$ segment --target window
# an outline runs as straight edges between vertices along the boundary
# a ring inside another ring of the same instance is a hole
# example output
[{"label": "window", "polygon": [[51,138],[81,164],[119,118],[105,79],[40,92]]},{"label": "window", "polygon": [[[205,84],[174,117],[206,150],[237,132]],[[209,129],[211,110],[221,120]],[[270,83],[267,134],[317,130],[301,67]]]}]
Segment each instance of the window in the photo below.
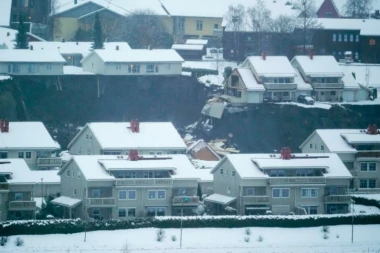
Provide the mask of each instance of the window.
[{"label": "window", "polygon": [[38,73],[39,71],[39,66],[36,64],[28,64],[28,72],[31,73]]},{"label": "window", "polygon": [[376,188],[376,180],[374,179],[370,179],[366,180],[360,180],[360,188]]},{"label": "window", "polygon": [[89,135],[90,134],[86,133],[86,137],[85,137],[88,141],[89,139]]},{"label": "window", "polygon": [[228,170],[226,168],[226,172],[225,175],[228,176]]},{"label": "window", "polygon": [[0,194],[0,204],[2,204],[2,194]]},{"label": "window", "polygon": [[346,34],[344,34],[344,42],[347,42],[348,40],[348,35]]},{"label": "window", "polygon": [[100,216],[100,209],[98,208],[94,208],[93,211],[93,215],[94,219],[95,217],[99,218]]},{"label": "window", "polygon": [[357,52],[355,52],[355,59],[358,60],[359,58],[359,53]]},{"label": "window", "polygon": [[119,200],[123,200],[127,199],[127,191],[125,190],[119,190]]},{"label": "window", "polygon": [[331,91],[330,94],[331,96],[335,96],[336,95],[336,91]]},{"label": "window", "polygon": [[15,193],[15,201],[19,201],[23,200],[23,193]]},{"label": "window", "polygon": [[46,68],[47,70],[51,70],[52,69],[52,65],[50,64],[46,64]]},{"label": "window", "polygon": [[18,158],[22,158],[23,160],[24,156],[24,152],[18,152]]},{"label": "window", "polygon": [[157,193],[158,199],[165,199],[166,195],[166,191],[164,190],[158,190]]},{"label": "window", "polygon": [[374,162],[363,162],[365,163],[361,163],[360,168],[361,171],[376,171],[376,163]]},{"label": "window", "polygon": [[254,188],[247,188],[246,191],[246,195],[249,196],[253,196],[254,194]]},{"label": "window", "polygon": [[219,27],[219,25],[218,24],[214,24],[214,29],[218,29]]},{"label": "window", "polygon": [[136,191],[134,190],[129,190],[128,193],[128,199],[131,200],[135,200],[136,198]]},{"label": "window", "polygon": [[180,31],[184,31],[185,23],[185,22],[184,18],[180,18],[178,21],[178,30]]},{"label": "window", "polygon": [[76,148],[77,154],[81,154],[81,147],[80,146]]},{"label": "window", "polygon": [[70,177],[70,173],[71,175],[69,168],[66,172],[67,177]]},{"label": "window", "polygon": [[374,163],[368,163],[368,171],[376,171],[376,163],[372,162]]},{"label": "window", "polygon": [[154,71],[154,64],[147,64],[146,67],[146,73],[153,73]]},{"label": "window", "polygon": [[334,32],[332,39],[333,37],[333,42],[337,41],[336,40],[336,34]]},{"label": "window", "polygon": [[126,213],[128,213],[125,211],[128,211],[124,208],[119,208],[118,217],[122,217],[120,218],[126,217]]},{"label": "window", "polygon": [[78,179],[81,179],[81,171],[78,171],[77,174]]},{"label": "window", "polygon": [[134,208],[129,208],[128,211],[128,217],[135,217],[136,215],[136,209]]},{"label": "window", "polygon": [[300,206],[305,209],[306,213],[310,215],[315,214],[319,213],[318,212],[318,206]]},{"label": "window", "polygon": [[155,67],[155,73],[158,73],[159,71],[159,66],[157,64]]},{"label": "window", "polygon": [[96,189],[92,190],[92,198],[100,198],[100,190],[99,189]]},{"label": "window", "polygon": [[301,191],[301,198],[318,198],[318,191],[320,190],[316,189],[312,189],[302,188]]},{"label": "window", "polygon": [[165,216],[165,208],[163,207],[151,207],[147,208],[147,216],[151,217],[154,216]]},{"label": "window", "polygon": [[338,41],[341,42],[342,40],[342,34],[338,34]]},{"label": "window", "polygon": [[121,70],[121,64],[116,64],[116,70]]},{"label": "window", "polygon": [[148,193],[148,199],[156,199],[156,191],[152,190],[149,190]]},{"label": "window", "polygon": [[354,35],[352,34],[350,34],[350,42],[353,42],[354,40]]},{"label": "window", "polygon": [[73,190],[73,195],[76,196],[77,194],[77,189],[75,187]]},{"label": "window", "polygon": [[357,33],[356,37],[355,42],[359,42],[360,38],[359,40],[359,35]]},{"label": "window", "polygon": [[8,65],[8,72],[11,73],[18,73],[20,72],[20,68],[19,64],[12,64]]},{"label": "window", "polygon": [[231,194],[231,186],[227,186],[227,194]]},{"label": "window", "polygon": [[72,178],[74,178],[75,172],[76,171],[72,170]]},{"label": "window", "polygon": [[235,176],[236,172],[234,171],[232,171],[231,174],[233,177]]},{"label": "window", "polygon": [[321,145],[321,151],[324,151],[324,145]]},{"label": "window", "polygon": [[0,159],[4,159],[8,158],[8,153],[6,152],[0,152]]},{"label": "window", "polygon": [[289,198],[290,194],[290,190],[287,188],[275,188],[273,189],[272,190],[272,198]]},{"label": "window", "polygon": [[130,64],[132,65],[128,65],[128,72],[131,73],[140,73],[140,65]]},{"label": "window", "polygon": [[87,149],[87,155],[90,155],[91,153],[91,149]]},{"label": "window", "polygon": [[220,169],[220,174],[223,175],[224,174],[224,170],[222,169]]},{"label": "window", "polygon": [[313,144],[310,143],[309,147],[310,145],[310,148],[313,148]]},{"label": "window", "polygon": [[197,20],[196,23],[196,30],[201,31],[199,30],[203,30],[203,21]]}]

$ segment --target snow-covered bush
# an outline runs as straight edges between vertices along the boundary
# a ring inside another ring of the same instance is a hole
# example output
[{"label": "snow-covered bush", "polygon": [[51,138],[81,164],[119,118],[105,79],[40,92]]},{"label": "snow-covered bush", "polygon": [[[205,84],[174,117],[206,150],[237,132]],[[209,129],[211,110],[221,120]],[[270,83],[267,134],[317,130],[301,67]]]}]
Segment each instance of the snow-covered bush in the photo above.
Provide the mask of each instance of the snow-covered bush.
[{"label": "snow-covered bush", "polygon": [[24,240],[22,238],[18,237],[17,237],[15,241],[15,245],[19,247],[23,246],[24,244]]},{"label": "snow-covered bush", "polygon": [[250,234],[251,236],[251,232],[250,228],[245,228],[245,234],[249,236]]},{"label": "snow-covered bush", "polygon": [[244,241],[248,243],[249,241],[250,243],[250,237],[246,236],[245,238],[244,236]]},{"label": "snow-covered bush", "polygon": [[171,238],[172,241],[175,242],[177,240],[176,235],[172,235]]},{"label": "snow-covered bush", "polygon": [[162,229],[158,229],[156,233],[156,239],[158,242],[162,242],[166,236],[165,235],[165,231]]},{"label": "snow-covered bush", "polygon": [[0,246],[5,246],[6,245],[8,241],[8,237],[6,236],[2,236],[0,239]]},{"label": "snow-covered bush", "polygon": [[259,235],[257,241],[259,242],[263,242],[264,239],[262,235]]},{"label": "snow-covered bush", "polygon": [[206,210],[206,208],[204,204],[205,203],[200,202],[199,203],[195,211],[196,214],[201,216],[205,214]]}]

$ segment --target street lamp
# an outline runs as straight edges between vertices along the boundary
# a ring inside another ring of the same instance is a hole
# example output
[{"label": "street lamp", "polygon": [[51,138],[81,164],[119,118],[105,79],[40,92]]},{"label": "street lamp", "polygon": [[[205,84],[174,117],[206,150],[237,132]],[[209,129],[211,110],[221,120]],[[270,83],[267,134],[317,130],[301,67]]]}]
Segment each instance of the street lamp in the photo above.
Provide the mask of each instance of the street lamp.
[{"label": "street lamp", "polygon": [[353,243],[354,239],[354,213],[355,211],[354,206],[355,202],[356,201],[352,200],[352,223],[351,238],[351,243]]}]

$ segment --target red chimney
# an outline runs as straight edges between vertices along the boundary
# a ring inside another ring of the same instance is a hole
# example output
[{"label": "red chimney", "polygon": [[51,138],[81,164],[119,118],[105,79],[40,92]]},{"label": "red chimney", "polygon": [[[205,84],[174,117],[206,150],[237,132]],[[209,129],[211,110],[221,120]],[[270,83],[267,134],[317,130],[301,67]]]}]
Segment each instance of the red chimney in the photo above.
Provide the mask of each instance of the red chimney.
[{"label": "red chimney", "polygon": [[377,126],[376,124],[372,125],[370,125],[372,124],[368,125],[367,132],[367,134],[374,135],[376,135],[378,132]]},{"label": "red chimney", "polygon": [[136,150],[130,150],[128,156],[129,156],[129,160],[132,161],[138,161],[139,159],[138,151]]},{"label": "red chimney", "polygon": [[139,125],[140,123],[138,119],[136,119],[135,122],[135,132],[138,133],[139,133]]},{"label": "red chimney", "polygon": [[262,54],[262,58],[265,62],[266,58],[266,53],[264,51]]},{"label": "red chimney", "polygon": [[0,131],[3,132],[4,132],[4,121],[2,120],[0,120]]},{"label": "red chimney", "polygon": [[9,132],[9,121],[6,120],[4,123],[4,127],[2,128],[4,128],[4,132]]},{"label": "red chimney", "polygon": [[130,124],[130,128],[133,134],[135,131],[135,121],[133,120],[131,120]]},{"label": "red chimney", "polygon": [[309,56],[312,61],[313,59],[313,55],[314,57],[313,52],[311,49],[309,52]]},{"label": "red chimney", "polygon": [[286,160],[292,159],[291,158],[291,151],[289,147],[283,147],[281,150],[281,159]]}]

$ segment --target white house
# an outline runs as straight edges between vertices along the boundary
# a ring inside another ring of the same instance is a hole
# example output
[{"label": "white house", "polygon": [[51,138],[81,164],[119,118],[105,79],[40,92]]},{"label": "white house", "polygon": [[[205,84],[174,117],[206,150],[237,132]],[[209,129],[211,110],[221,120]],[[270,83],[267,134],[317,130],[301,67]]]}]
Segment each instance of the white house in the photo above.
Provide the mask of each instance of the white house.
[{"label": "white house", "polygon": [[368,129],[317,129],[299,146],[303,153],[336,153],[354,177],[355,179],[352,186],[361,191],[380,191],[380,164],[379,160],[380,156],[380,150],[379,146],[380,142],[380,133],[375,126],[369,126]]},{"label": "white house", "polygon": [[187,147],[175,128],[170,122],[145,122],[131,121],[131,123],[127,122],[110,122],[88,123],[74,138],[68,145],[68,149],[72,155],[97,155],[101,154],[110,155],[128,155],[130,150],[138,150],[139,154],[148,155],[177,154],[186,153]]},{"label": "white house", "polygon": [[55,157],[55,153],[60,149],[60,145],[55,141],[52,138],[42,122],[9,122],[0,120],[0,159],[19,158],[24,159],[30,168],[34,170],[46,170],[53,169],[61,166],[61,158]]},{"label": "white house", "polygon": [[58,51],[54,50],[48,50],[44,52],[32,50],[22,49],[15,50],[11,49],[4,49],[0,51],[0,74],[5,74],[16,75],[23,76],[21,75],[32,76],[54,76],[63,74],[63,67],[66,62],[64,58],[60,55]]},{"label": "white house", "polygon": [[155,49],[151,50],[147,49],[136,49],[125,51],[120,51],[116,49],[114,50],[95,50],[82,60],[82,64],[84,71],[90,72],[101,75],[117,76],[122,75],[143,75],[147,76],[150,75],[162,76],[181,75],[183,58],[174,50],[168,49]]}]

